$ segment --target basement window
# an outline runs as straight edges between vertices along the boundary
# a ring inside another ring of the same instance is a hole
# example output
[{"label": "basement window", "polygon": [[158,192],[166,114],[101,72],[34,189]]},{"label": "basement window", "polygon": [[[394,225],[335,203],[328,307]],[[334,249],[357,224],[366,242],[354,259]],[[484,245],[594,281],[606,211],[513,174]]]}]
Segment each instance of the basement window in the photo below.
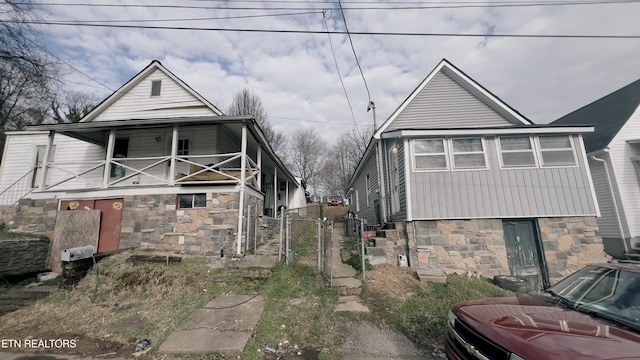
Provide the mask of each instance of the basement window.
[{"label": "basement window", "polygon": [[151,83],[151,96],[154,97],[159,97],[161,93],[161,80],[152,80]]},{"label": "basement window", "polygon": [[178,195],[178,209],[201,208],[206,208],[206,194],[201,193],[199,194],[182,194]]}]

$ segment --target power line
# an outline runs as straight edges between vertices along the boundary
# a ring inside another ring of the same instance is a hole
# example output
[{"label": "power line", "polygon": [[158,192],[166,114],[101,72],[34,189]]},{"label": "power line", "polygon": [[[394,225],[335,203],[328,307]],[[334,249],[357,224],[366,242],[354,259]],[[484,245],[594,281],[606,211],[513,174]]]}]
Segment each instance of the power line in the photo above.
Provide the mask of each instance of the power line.
[{"label": "power line", "polygon": [[[101,24],[97,23],[95,24],[68,22],[59,22],[39,21],[4,21],[8,23],[16,22],[41,25],[68,26],[99,27],[113,28],[134,29],[171,30],[206,31],[266,33],[295,34],[338,34],[347,35],[346,31],[293,30],[273,29],[259,29],[225,28],[177,27],[163,26],[135,25]],[[465,34],[461,33],[420,33],[398,32],[382,32],[350,31],[349,34],[354,35],[385,36],[405,36],[428,37],[472,37],[537,38],[576,39],[640,39],[640,35],[605,35],[551,34],[491,34],[469,33]]]},{"label": "power line", "polygon": [[326,13],[327,12],[323,11],[323,21],[327,34],[332,55],[336,69],[338,77],[343,89],[348,105],[350,110],[354,125],[356,125],[356,131],[357,129],[357,124],[354,113],[352,105],[349,98],[348,93],[344,84],[339,68],[338,64],[333,47],[331,39],[331,35],[328,33],[329,31],[327,23],[327,18]]},{"label": "power line", "polygon": [[[254,18],[272,17],[287,16],[310,15],[322,13],[319,11],[311,11],[309,12],[281,13],[275,14],[250,15],[234,16],[218,17],[196,18],[168,19],[149,19],[127,20],[100,20],[101,23],[125,23],[148,22],[166,22],[189,21],[199,21],[224,20]],[[84,23],[92,23],[97,20],[74,20],[72,21],[79,24]]]},{"label": "power line", "polygon": [[[490,3],[490,4],[478,2],[438,2],[433,4],[448,4],[446,5],[428,5],[394,6],[343,7],[342,10],[407,10],[440,9],[471,8],[494,8],[517,7],[544,7],[567,6],[620,4],[636,3],[640,2],[639,0],[613,0],[609,1],[599,0],[580,0],[575,1],[543,2],[545,1],[523,3],[521,2],[508,2]],[[321,10],[327,7],[271,7],[267,8],[263,7],[238,7],[216,6],[186,5],[155,5],[133,4],[119,4],[97,3],[92,4],[80,3],[42,3],[13,3],[17,5],[42,6],[67,6],[90,7],[154,8],[177,9],[224,10],[307,10]],[[340,6],[326,9],[330,10],[341,10]],[[408,2],[415,5],[415,2]],[[416,2],[420,4],[424,2]]]},{"label": "power line", "polygon": [[340,0],[338,2],[340,6],[341,13],[343,21],[345,25],[345,29],[350,43],[351,48],[353,52],[356,63],[359,70],[365,86],[367,92],[368,98],[368,102],[371,103],[371,96],[368,85],[365,78],[357,55],[355,50],[351,36],[349,32],[349,31],[346,19]]}]

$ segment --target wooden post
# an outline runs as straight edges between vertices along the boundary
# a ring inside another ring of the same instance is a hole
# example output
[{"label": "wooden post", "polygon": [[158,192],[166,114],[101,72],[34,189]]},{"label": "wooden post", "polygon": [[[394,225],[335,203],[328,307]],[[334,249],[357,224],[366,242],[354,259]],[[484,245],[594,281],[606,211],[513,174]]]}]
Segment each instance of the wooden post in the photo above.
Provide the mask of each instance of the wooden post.
[{"label": "wooden post", "polygon": [[257,150],[257,162],[258,172],[256,180],[258,186],[258,190],[262,191],[262,147],[258,143]]},{"label": "wooden post", "polygon": [[176,155],[177,157],[178,134],[178,125],[174,125],[172,132],[171,153],[170,163],[169,180],[169,185],[174,185],[175,183]]},{"label": "wooden post", "polygon": [[44,157],[41,164],[42,170],[42,177],[40,180],[40,191],[45,191],[46,182],[48,171],[48,166],[49,158],[51,154],[51,151],[53,147],[53,143],[55,135],[55,131],[50,131],[48,136],[48,140],[45,151]]},{"label": "wooden post", "polygon": [[115,143],[116,133],[116,129],[110,129],[108,137],[107,146],[105,158],[105,164],[104,168],[103,177],[102,188],[108,188],[108,185],[111,172],[110,173],[111,165]]},{"label": "wooden post", "polygon": [[245,184],[246,178],[245,174],[246,170],[247,146],[247,125],[243,123],[242,127],[241,144],[241,166],[239,197],[240,195],[239,204],[238,214],[237,247],[237,255],[240,255],[242,250],[241,245],[243,222],[244,210]]}]

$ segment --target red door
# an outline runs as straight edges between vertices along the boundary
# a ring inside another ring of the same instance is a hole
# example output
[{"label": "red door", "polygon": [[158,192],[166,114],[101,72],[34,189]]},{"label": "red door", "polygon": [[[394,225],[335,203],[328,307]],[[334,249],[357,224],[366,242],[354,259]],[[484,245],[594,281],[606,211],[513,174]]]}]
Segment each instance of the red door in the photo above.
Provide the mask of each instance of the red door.
[{"label": "red door", "polygon": [[122,216],[124,201],[123,199],[104,199],[102,200],[81,200],[61,201],[60,210],[78,210],[93,209],[101,211],[100,229],[99,236],[98,248],[97,252],[104,252],[118,249],[120,244]]}]

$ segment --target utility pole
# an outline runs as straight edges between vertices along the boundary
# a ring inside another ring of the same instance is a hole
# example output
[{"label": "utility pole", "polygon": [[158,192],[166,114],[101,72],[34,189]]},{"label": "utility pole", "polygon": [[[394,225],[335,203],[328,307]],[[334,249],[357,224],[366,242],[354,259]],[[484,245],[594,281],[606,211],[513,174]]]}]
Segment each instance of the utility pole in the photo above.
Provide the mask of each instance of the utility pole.
[{"label": "utility pole", "polygon": [[373,121],[374,133],[376,129],[377,131],[376,113],[375,103],[372,101],[370,101],[367,107],[367,111],[368,113],[371,109],[372,111],[373,117]]}]

